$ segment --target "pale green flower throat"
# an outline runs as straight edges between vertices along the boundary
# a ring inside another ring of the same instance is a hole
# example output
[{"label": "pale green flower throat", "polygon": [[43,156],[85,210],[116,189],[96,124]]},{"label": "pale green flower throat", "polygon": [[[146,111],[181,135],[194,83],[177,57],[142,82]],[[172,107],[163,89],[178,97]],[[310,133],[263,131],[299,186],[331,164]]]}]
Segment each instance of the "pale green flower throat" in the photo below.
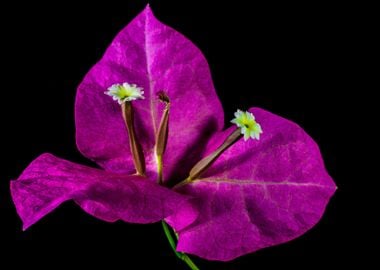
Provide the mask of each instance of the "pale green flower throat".
[{"label": "pale green flower throat", "polygon": [[260,134],[263,132],[261,126],[255,120],[255,118],[253,114],[247,111],[244,112],[240,110],[237,110],[234,115],[235,115],[235,118],[230,122],[236,124],[241,130],[241,134],[245,135],[244,136],[245,141],[249,139],[250,138],[259,140],[260,138]]},{"label": "pale green flower throat", "polygon": [[120,104],[125,103],[123,102],[131,101],[139,99],[144,99],[143,93],[144,94],[143,88],[135,86],[137,85],[135,84],[131,84],[124,82],[126,83],[120,84],[114,84],[110,87],[109,87],[105,93],[106,94],[110,96],[116,101]]}]

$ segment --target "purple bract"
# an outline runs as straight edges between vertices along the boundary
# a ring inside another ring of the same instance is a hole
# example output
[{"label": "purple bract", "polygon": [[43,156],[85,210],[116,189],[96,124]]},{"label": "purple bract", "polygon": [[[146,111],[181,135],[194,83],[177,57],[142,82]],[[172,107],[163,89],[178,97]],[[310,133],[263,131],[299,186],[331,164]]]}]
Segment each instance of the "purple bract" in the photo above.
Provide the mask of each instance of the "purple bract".
[{"label": "purple bract", "polygon": [[[18,212],[27,228],[66,200],[73,199],[87,212],[105,221],[115,221],[119,219],[129,222],[146,223],[166,219],[179,235],[177,250],[212,260],[226,261],[256,250],[288,241],[304,233],[319,221],[330,198],[336,190],[335,184],[326,171],[317,145],[299,126],[287,120],[261,109],[255,108],[250,109],[263,130],[260,140],[239,140],[229,148],[197,179],[173,189],[157,185],[157,167],[154,149],[156,135],[164,106],[156,97],[163,89],[170,99],[169,134],[166,151],[163,157],[165,185],[173,185],[184,180],[195,163],[218,148],[236,127],[223,130],[224,117],[222,107],[214,89],[207,62],[199,49],[181,34],[158,21],[148,7],[119,33],[102,58],[90,71],[79,86],[76,101],[76,135],[78,148],[85,156],[99,164],[102,170],[76,164],[45,154],[36,159],[11,186],[12,195]],[[128,82],[144,88],[145,100],[134,101],[136,134],[142,144],[146,166],[146,177],[133,175],[134,171],[133,161],[128,142],[128,136],[118,104],[103,93],[112,84]]]}]

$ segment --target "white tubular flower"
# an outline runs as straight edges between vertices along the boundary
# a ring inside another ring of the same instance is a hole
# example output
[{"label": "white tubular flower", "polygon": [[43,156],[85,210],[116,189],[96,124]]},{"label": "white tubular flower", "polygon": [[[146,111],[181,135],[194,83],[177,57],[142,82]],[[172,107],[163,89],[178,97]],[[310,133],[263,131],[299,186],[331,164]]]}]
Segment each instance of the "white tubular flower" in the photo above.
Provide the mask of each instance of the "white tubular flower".
[{"label": "white tubular flower", "polygon": [[143,93],[144,94],[143,88],[135,86],[137,85],[135,84],[131,84],[124,82],[126,83],[120,84],[114,84],[107,89],[108,91],[105,92],[105,94],[110,96],[116,101],[120,104],[121,104],[127,101],[131,101],[139,99],[144,99]]},{"label": "white tubular flower", "polygon": [[253,114],[247,111],[244,112],[240,110],[237,110],[234,115],[236,117],[230,122],[236,124],[241,130],[241,134],[245,135],[244,136],[244,140],[246,141],[250,138],[259,140],[260,138],[260,134],[263,133],[260,124],[257,123]]}]

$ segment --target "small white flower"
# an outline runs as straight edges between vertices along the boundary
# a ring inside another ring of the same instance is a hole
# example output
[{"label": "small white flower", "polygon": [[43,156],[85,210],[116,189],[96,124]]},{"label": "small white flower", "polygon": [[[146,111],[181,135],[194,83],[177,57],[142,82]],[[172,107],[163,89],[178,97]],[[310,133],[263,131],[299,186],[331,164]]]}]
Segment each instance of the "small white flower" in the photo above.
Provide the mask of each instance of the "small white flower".
[{"label": "small white flower", "polygon": [[113,100],[118,101],[119,105],[127,101],[131,101],[139,99],[144,99],[143,93],[144,94],[143,88],[135,86],[137,85],[135,84],[131,84],[124,82],[126,83],[120,84],[114,84],[108,88],[106,92],[105,93],[113,98]]},{"label": "small white flower", "polygon": [[253,114],[247,111],[244,112],[240,110],[237,110],[234,115],[236,117],[230,122],[236,124],[241,130],[241,134],[245,135],[244,136],[244,140],[246,141],[250,138],[259,140],[260,138],[260,134],[263,133],[260,124],[257,123]]}]

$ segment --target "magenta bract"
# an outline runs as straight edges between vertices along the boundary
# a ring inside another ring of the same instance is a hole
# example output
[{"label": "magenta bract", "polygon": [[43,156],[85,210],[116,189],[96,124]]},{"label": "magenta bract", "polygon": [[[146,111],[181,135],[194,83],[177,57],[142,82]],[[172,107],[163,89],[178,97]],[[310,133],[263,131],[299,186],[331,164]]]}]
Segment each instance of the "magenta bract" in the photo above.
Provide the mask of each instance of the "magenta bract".
[{"label": "magenta bract", "polygon": [[164,180],[180,177],[185,177],[193,164],[197,162],[204,145],[212,133],[223,128],[224,121],[222,107],[214,89],[207,62],[197,47],[181,34],[169,27],[159,22],[148,7],[118,34],[107,50],[104,56],[91,70],[86,76],[78,89],[76,103],[76,134],[78,148],[87,157],[93,160],[107,170],[131,174],[134,170],[124,124],[120,112],[120,106],[111,99],[104,96],[105,89],[115,83],[130,82],[144,88],[145,99],[133,103],[135,109],[137,134],[140,139],[145,153],[148,177],[157,180],[156,161],[154,155],[155,136],[161,117],[164,106],[157,96],[160,91],[164,90],[169,97],[171,102],[169,126],[170,130],[164,162]]},{"label": "magenta bract", "polygon": [[[106,221],[120,220],[143,223],[165,219],[179,234],[178,250],[212,260],[226,261],[256,250],[288,241],[304,233],[319,221],[329,200],[337,188],[326,171],[317,144],[298,126],[292,122],[258,108],[250,109],[263,129],[260,140],[240,140],[226,150],[201,177],[185,185],[170,190],[157,184],[157,166],[154,152],[155,138],[164,105],[156,98],[159,92],[164,91],[170,99],[169,134],[164,160],[164,183],[178,183],[186,178],[190,170],[195,163],[215,150],[236,127],[222,131],[224,120],[222,108],[214,89],[207,62],[201,52],[184,36],[158,21],[148,7],[119,33],[102,58],[88,73],[78,88],[76,103],[76,135],[78,148],[87,157],[98,163],[104,170],[94,169],[79,165],[45,154],[36,159],[11,186],[13,199],[26,228],[68,199],[73,199],[87,212]],[[146,160],[147,177],[133,176],[134,169],[126,130],[118,104],[103,93],[111,85],[124,82],[132,83],[144,88],[146,99],[134,101],[136,133],[142,145]]]},{"label": "magenta bract", "polygon": [[73,163],[56,157],[50,154],[43,154],[31,163],[17,180],[11,182],[11,193],[18,212],[23,222],[23,228],[26,229],[65,201],[72,199],[88,213],[100,219],[111,222],[121,219],[127,222],[140,223],[148,223],[155,222],[175,213],[181,205],[188,219],[193,219],[195,215],[186,203],[185,197],[140,176],[119,174],[105,171]]},{"label": "magenta bract", "polygon": [[[177,229],[180,235],[177,250],[197,255],[210,260],[219,260],[226,261],[262,248],[282,243],[301,235],[318,222],[321,217],[330,198],[336,190],[335,184],[326,171],[317,145],[299,126],[287,120],[261,109],[254,108],[250,110],[261,125],[264,132],[259,140],[239,141],[226,151],[208,170],[200,179],[178,189],[181,193],[194,196],[193,204],[199,209],[199,216],[195,222],[185,229]],[[216,134],[209,142],[207,153],[216,149],[231,132],[231,128]],[[180,217],[169,218],[170,224],[175,228]]]}]

